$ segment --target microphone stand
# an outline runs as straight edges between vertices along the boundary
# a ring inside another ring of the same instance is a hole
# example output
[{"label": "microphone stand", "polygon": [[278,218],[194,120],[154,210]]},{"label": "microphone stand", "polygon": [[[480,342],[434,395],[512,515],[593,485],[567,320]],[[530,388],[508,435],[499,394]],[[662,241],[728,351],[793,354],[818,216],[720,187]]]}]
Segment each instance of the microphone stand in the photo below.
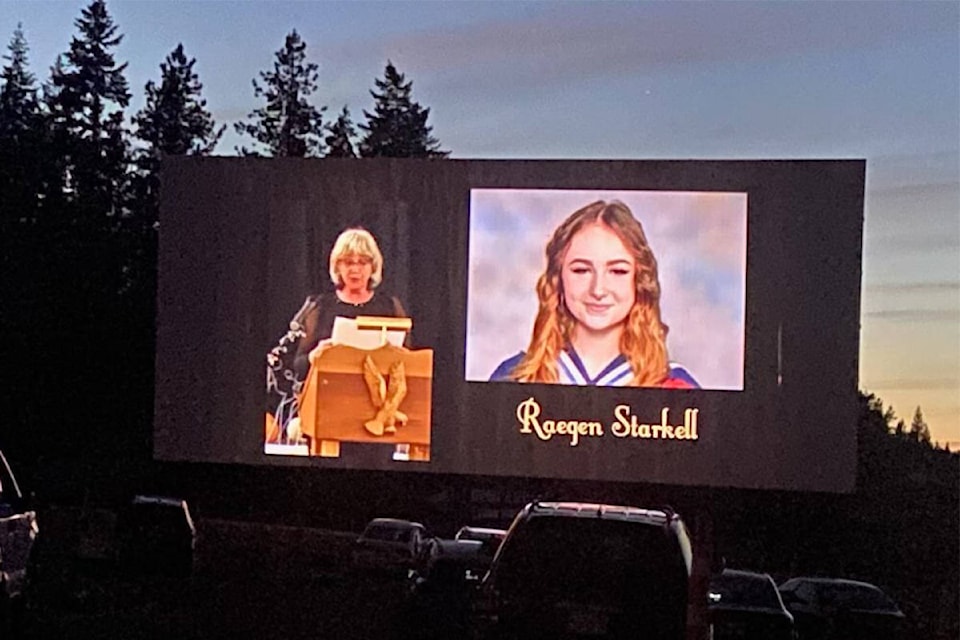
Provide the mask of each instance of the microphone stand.
[{"label": "microphone stand", "polygon": [[279,396],[274,415],[280,430],[280,439],[290,444],[288,429],[291,421],[299,415],[298,397],[304,382],[297,379],[296,373],[288,363],[288,355],[295,344],[306,336],[304,321],[306,315],[317,307],[317,298],[311,295],[289,323],[288,329],[281,337],[276,345],[267,353],[266,386],[268,397]]}]

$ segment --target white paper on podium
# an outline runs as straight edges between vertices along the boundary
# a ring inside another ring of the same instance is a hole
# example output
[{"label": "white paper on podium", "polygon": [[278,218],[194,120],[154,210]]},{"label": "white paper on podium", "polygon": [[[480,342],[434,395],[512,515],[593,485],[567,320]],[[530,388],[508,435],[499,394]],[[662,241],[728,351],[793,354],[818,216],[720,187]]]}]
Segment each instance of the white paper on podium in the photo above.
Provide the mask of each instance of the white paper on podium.
[{"label": "white paper on podium", "polygon": [[[336,316],[334,320],[331,338],[334,344],[340,344],[366,350],[373,350],[379,348],[383,341],[383,329],[359,329],[355,319]],[[396,347],[402,347],[406,332],[402,330],[387,330],[386,334],[387,342]]]}]

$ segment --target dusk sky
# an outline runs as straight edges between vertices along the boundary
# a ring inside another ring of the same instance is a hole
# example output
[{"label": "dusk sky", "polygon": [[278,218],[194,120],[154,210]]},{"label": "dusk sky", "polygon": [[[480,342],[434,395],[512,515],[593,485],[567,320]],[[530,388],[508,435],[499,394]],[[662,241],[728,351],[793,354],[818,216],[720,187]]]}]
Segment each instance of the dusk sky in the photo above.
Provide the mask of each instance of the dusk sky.
[{"label": "dusk sky", "polygon": [[[320,65],[320,88],[315,97],[331,119],[346,104],[357,121],[373,106],[369,91],[389,59],[414,82],[414,99],[431,108],[429,124],[454,158],[693,159],[866,158],[867,166],[860,373],[860,387],[879,396],[908,422],[919,404],[935,440],[960,448],[960,2],[263,2],[129,2],[114,0],[106,5],[124,37],[116,58],[129,64],[127,75],[134,98],[126,116],[142,107],[144,83],[159,79],[159,64],[180,41],[196,64],[208,103],[218,123],[234,123],[258,106],[250,81],[271,64],[288,31],[296,28],[307,44],[308,58]],[[66,51],[85,1],[0,1],[0,35],[7,43],[19,21],[29,42],[31,70],[44,82],[58,53]],[[217,153],[230,156],[242,141],[230,128]]]}]

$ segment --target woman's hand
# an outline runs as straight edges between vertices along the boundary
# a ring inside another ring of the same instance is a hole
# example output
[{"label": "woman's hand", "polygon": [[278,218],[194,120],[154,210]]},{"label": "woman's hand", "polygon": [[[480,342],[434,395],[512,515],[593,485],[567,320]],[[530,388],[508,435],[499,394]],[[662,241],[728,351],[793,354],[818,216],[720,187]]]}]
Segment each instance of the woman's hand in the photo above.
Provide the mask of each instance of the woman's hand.
[{"label": "woman's hand", "polygon": [[308,358],[311,365],[316,364],[316,362],[325,351],[335,345],[330,337],[325,339],[320,340],[316,346],[308,353]]}]

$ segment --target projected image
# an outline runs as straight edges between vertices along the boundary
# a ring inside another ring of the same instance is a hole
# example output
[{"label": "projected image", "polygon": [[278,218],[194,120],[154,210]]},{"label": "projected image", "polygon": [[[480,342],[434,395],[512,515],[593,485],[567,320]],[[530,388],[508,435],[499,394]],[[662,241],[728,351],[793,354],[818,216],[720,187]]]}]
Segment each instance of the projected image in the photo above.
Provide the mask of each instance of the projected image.
[{"label": "projected image", "polygon": [[154,455],[157,460],[315,469],[319,474],[353,472],[434,474],[848,492],[855,486],[857,390],[865,162],[860,160],[666,161],[393,160],[293,159],[255,163],[243,158],[165,157],[158,258]]},{"label": "projected image", "polygon": [[621,191],[472,189],[470,201],[468,301],[465,377],[468,381],[519,382],[589,386],[626,386],[685,389],[743,390],[747,203],[746,193]]},{"label": "projected image", "polygon": [[341,457],[340,443],[393,444],[392,460],[429,460],[432,350],[408,350],[411,322],[400,299],[381,287],[384,277],[384,258],[374,234],[361,227],[349,227],[337,237],[330,252],[328,270],[332,291],[309,294],[290,320],[288,329],[267,355],[267,392],[265,452],[269,454]]}]

